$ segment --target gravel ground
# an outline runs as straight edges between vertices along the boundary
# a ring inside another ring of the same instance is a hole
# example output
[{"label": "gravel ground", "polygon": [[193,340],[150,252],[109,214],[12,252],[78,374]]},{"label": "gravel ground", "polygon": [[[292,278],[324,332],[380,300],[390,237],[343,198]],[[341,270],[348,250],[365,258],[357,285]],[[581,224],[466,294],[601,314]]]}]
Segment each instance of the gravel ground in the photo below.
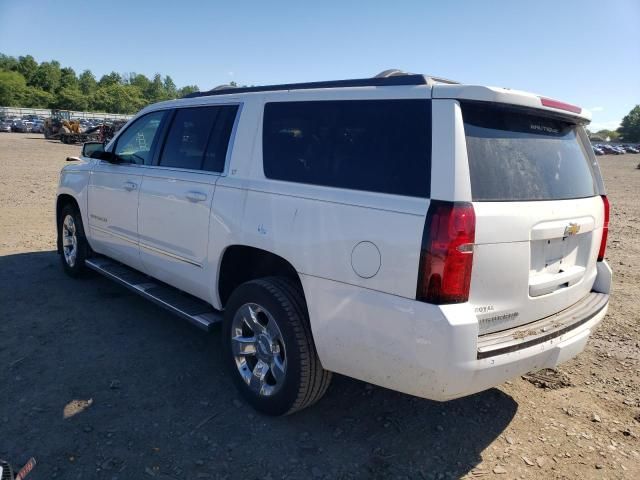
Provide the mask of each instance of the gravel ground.
[{"label": "gravel ground", "polygon": [[42,479],[330,478],[636,478],[640,478],[640,323],[637,309],[640,253],[640,154],[599,158],[613,207],[608,256],[615,273],[615,284],[608,317],[581,355],[555,372],[513,380],[481,394],[443,404],[415,398],[338,376],[321,403],[293,416],[275,419],[258,415],[240,400],[223,369],[218,347],[219,331],[208,336],[97,274],[76,282],[63,274],[55,251],[54,200],[58,173],[68,155],[77,155],[80,148],[49,141],[33,134],[0,134],[0,453],[0,457],[20,465],[33,455],[39,463],[29,478]]}]

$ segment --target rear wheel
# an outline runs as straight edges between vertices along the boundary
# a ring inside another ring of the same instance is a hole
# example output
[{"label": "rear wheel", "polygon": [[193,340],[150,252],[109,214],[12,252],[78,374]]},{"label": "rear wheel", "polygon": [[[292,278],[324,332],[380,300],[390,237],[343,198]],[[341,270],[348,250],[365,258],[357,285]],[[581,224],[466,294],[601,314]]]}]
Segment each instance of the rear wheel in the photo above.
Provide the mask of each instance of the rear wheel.
[{"label": "rear wheel", "polygon": [[301,290],[287,278],[270,277],[248,282],[238,287],[231,296],[226,307],[223,328],[223,337],[225,357],[235,382],[244,398],[258,411],[271,415],[284,415],[293,413],[314,403],[324,395],[331,379],[331,373],[322,368],[313,343],[305,301]]},{"label": "rear wheel", "polygon": [[67,204],[62,209],[58,222],[58,240],[61,247],[61,259],[65,272],[72,277],[76,277],[84,271],[85,267],[85,261],[89,249],[84,232],[81,216],[79,211],[73,204]]}]

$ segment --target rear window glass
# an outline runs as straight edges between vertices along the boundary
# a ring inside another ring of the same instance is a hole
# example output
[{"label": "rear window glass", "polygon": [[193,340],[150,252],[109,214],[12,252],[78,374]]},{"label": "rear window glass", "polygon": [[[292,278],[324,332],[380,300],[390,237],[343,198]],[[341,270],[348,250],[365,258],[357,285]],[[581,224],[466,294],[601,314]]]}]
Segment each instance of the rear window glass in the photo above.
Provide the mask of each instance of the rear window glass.
[{"label": "rear window glass", "polygon": [[263,134],[263,161],[265,177],[273,179],[342,188],[421,197],[428,197],[430,186],[430,102],[426,100],[364,100],[360,101],[323,101],[267,103],[265,107]]},{"label": "rear window glass", "polygon": [[472,196],[474,201],[506,201],[557,200],[589,197],[597,194],[596,175],[586,148],[578,131],[581,127],[561,119],[539,116],[525,111],[473,103],[463,103],[462,107],[471,181]]}]

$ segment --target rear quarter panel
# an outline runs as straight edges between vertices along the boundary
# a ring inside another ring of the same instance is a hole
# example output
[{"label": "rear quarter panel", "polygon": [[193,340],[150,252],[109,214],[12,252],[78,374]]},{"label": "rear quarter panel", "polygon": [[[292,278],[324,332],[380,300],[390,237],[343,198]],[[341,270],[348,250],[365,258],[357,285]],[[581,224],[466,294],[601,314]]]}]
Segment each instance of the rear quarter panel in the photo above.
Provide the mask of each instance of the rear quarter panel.
[{"label": "rear quarter panel", "polygon": [[[210,259],[220,258],[227,246],[236,244],[262,248],[288,260],[299,273],[414,299],[423,226],[429,203],[427,199],[349,190],[265,179],[262,164],[262,112],[267,101],[286,101],[400,98],[428,98],[429,90],[424,86],[420,88],[412,87],[396,91],[383,88],[360,88],[350,92],[339,90],[330,93],[313,91],[290,94],[284,92],[248,97],[243,109],[227,175],[220,178],[216,185],[210,235]],[[355,272],[353,264],[353,251],[362,242],[369,242],[374,245],[366,262],[376,264],[376,248],[379,255],[378,266],[363,276]],[[306,291],[307,302],[313,302],[314,291]]]}]

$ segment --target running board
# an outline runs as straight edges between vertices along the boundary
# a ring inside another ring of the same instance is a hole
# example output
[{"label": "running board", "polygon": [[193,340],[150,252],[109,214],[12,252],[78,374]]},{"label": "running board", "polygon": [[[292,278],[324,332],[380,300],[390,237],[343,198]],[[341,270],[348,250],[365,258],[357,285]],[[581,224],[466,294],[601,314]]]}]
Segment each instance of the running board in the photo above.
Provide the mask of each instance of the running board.
[{"label": "running board", "polygon": [[222,321],[222,313],[203,301],[144,274],[106,257],[98,256],[85,260],[86,266],[110,279],[114,280],[132,291],[179,316],[205,331],[209,331],[214,324]]}]

